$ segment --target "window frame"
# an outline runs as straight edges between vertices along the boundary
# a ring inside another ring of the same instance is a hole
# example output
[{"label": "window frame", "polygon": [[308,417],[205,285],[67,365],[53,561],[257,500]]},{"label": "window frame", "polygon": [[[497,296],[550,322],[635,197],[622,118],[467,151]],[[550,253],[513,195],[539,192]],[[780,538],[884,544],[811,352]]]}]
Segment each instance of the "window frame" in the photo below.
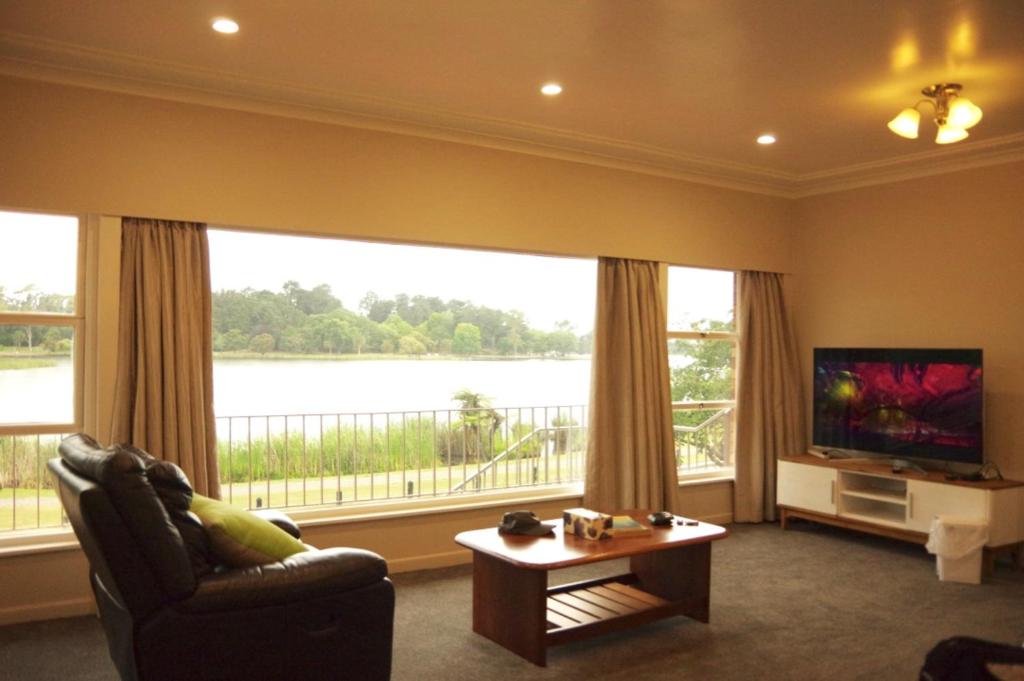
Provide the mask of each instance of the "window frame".
[{"label": "window frame", "polygon": [[0,424],[0,436],[43,435],[60,434],[82,431],[84,413],[85,349],[86,328],[85,301],[87,234],[85,219],[80,215],[58,212],[0,208],[0,212],[10,212],[72,218],[77,221],[76,252],[75,306],[73,314],[46,312],[0,311],[0,325],[31,326],[49,326],[72,327],[74,335],[72,354],[73,370],[73,413],[71,422],[39,422]]},{"label": "window frame", "polygon": [[[663,301],[666,323],[666,333],[668,342],[676,340],[707,341],[729,341],[732,345],[733,368],[737,367],[739,360],[739,334],[735,323],[736,297],[736,274],[733,270],[733,331],[701,331],[691,330],[685,331],[673,330],[669,325],[669,313],[670,307],[668,279],[670,267],[683,267],[689,269],[716,269],[661,263],[660,272]],[[732,477],[734,473],[735,437],[735,418],[730,420],[730,465],[695,471],[677,467],[677,474],[681,482],[711,477]],[[737,378],[735,370],[733,376],[733,398],[729,400],[685,401],[671,401],[672,414],[681,411],[694,411],[731,408],[734,414],[737,401]],[[668,344],[666,344],[666,363],[667,359]]]}]

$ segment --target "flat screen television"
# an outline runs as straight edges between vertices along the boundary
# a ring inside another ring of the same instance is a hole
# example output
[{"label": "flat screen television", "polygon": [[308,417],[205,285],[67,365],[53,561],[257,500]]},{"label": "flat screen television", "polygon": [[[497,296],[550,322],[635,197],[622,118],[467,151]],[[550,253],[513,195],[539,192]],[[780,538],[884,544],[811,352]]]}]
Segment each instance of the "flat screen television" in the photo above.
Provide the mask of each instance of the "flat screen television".
[{"label": "flat screen television", "polygon": [[907,349],[815,348],[814,353],[813,442],[815,446],[894,456],[976,464],[983,464],[982,436],[983,430],[982,350],[978,349]]}]

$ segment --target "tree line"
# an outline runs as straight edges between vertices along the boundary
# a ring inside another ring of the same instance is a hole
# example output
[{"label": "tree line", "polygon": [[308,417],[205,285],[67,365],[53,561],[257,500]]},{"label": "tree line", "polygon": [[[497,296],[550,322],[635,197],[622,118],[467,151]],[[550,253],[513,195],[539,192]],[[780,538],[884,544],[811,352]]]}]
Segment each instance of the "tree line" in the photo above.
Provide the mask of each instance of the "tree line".
[{"label": "tree line", "polygon": [[561,356],[591,352],[592,332],[577,335],[569,321],[558,322],[554,331],[547,332],[529,327],[522,312],[499,310],[463,300],[443,300],[438,297],[400,294],[388,299],[369,291],[360,301],[357,310],[347,309],[325,283],[305,290],[296,281],[287,281],[278,292],[250,289],[213,292],[214,350],[219,351],[278,352],[304,354],[396,354],[409,355],[438,354],[507,356],[540,355]]}]

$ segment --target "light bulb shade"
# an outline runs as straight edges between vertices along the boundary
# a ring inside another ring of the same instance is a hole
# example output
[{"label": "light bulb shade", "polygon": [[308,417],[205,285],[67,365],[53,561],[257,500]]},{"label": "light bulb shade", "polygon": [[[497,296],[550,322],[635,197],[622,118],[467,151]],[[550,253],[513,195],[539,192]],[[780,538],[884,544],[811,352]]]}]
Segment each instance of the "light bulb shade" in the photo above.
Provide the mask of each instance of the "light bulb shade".
[{"label": "light bulb shade", "polygon": [[947,122],[946,124],[940,126],[935,139],[935,143],[940,144],[948,144],[960,141],[968,137],[967,131],[961,128],[955,126]]},{"label": "light bulb shade", "polygon": [[889,129],[896,134],[904,138],[913,139],[917,139],[920,119],[920,114],[915,108],[908,108],[903,110],[894,118],[888,124]]},{"label": "light bulb shade", "polygon": [[982,119],[982,110],[968,99],[957,97],[950,102],[947,122],[956,127],[965,130],[974,126]]}]

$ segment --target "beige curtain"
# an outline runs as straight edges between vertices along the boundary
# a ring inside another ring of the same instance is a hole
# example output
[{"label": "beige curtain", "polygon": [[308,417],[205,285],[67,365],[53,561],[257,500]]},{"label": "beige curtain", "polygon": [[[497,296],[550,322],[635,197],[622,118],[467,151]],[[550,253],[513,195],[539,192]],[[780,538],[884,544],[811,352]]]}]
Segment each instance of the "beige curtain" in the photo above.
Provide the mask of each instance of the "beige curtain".
[{"label": "beige curtain", "polygon": [[211,307],[210,277],[206,226],[202,224],[133,218],[124,218],[122,229],[122,253],[117,375],[112,430],[113,441],[132,443],[159,458],[175,462],[186,472],[198,494],[219,497],[215,425],[213,409]]},{"label": "beige curtain", "polygon": [[675,510],[678,485],[674,452],[665,311],[662,304],[657,263],[601,257],[599,262],[586,473],[584,503],[588,508],[605,512],[631,508]]},{"label": "beige curtain", "polygon": [[801,453],[805,445],[805,436],[799,359],[792,327],[788,319],[783,294],[782,275],[762,272],[739,272],[737,276],[737,325],[740,347],[737,386],[737,423],[734,507],[734,519],[738,522],[774,521],[776,516],[776,461],[779,456]]}]

